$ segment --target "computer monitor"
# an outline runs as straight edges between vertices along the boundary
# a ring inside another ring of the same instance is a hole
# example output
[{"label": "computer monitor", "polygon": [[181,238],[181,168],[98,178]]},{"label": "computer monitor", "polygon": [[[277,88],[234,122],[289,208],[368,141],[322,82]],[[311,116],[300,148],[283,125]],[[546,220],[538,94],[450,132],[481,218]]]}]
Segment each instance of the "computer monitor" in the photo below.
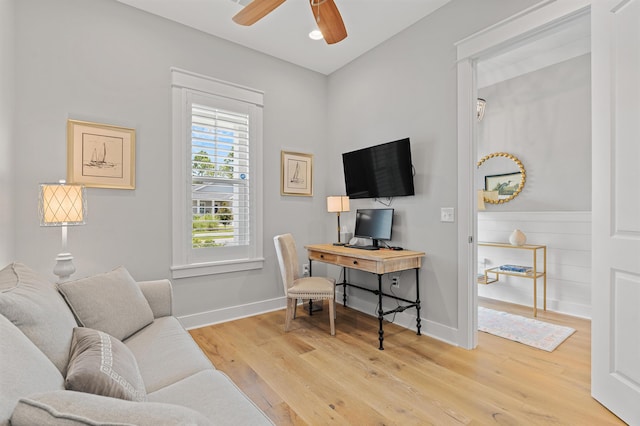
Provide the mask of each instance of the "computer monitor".
[{"label": "computer monitor", "polygon": [[386,209],[357,209],[354,236],[360,238],[371,238],[373,247],[379,247],[378,240],[391,240],[391,236],[393,220],[394,209],[390,208]]}]

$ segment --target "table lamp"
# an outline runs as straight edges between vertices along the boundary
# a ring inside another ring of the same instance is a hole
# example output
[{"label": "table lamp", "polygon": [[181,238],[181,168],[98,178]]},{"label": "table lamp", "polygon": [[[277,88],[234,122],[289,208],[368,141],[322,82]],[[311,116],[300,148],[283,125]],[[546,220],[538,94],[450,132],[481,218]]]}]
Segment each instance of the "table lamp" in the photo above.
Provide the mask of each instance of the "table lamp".
[{"label": "table lamp", "polygon": [[87,206],[86,201],[86,193],[84,185],[70,184],[66,184],[63,179],[57,183],[48,183],[40,184],[39,205],[40,226],[57,226],[62,228],[62,251],[57,255],[56,259],[57,263],[53,271],[59,278],[58,282],[63,282],[68,280],[71,274],[75,273],[75,267],[72,262],[73,256],[67,250],[67,226],[81,225],[85,224]]},{"label": "table lamp", "polygon": [[341,229],[340,222],[340,212],[348,212],[350,208],[349,203],[349,196],[327,196],[327,211],[331,213],[337,213],[337,218],[338,242],[334,245],[343,245],[347,243],[341,243],[340,238],[340,233]]}]

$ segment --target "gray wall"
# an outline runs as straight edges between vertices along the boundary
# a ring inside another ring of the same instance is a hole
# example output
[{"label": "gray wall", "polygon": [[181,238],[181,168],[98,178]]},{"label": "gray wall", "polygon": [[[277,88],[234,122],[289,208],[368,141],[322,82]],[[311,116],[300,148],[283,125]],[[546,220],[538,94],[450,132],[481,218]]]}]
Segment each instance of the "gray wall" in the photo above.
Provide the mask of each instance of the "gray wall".
[{"label": "gray wall", "polygon": [[[394,226],[393,244],[427,253],[420,276],[423,317],[427,319],[427,327],[434,323],[455,328],[457,324],[457,223],[440,223],[440,207],[457,207],[456,50],[454,43],[535,3],[535,1],[490,1],[454,0],[423,20],[329,76],[329,160],[339,165],[341,152],[409,136],[411,140],[415,174],[416,196],[395,199],[392,206],[396,209],[398,221]],[[338,193],[343,190],[342,173],[327,177],[328,190]],[[345,215],[344,223],[353,223],[353,211],[359,207],[382,206],[369,200],[353,201],[352,213]],[[412,277],[407,275],[406,284],[394,292],[400,295],[413,295]],[[372,277],[360,276],[354,279],[365,281]]]},{"label": "gray wall", "polygon": [[12,211],[14,187],[13,150],[13,146],[20,142],[14,138],[13,126],[14,94],[13,88],[14,84],[14,47],[13,0],[0,0],[0,186],[2,190],[0,194],[0,268],[14,259],[14,228]]},{"label": "gray wall", "polygon": [[17,189],[15,197],[16,258],[55,279],[52,273],[55,255],[60,251],[60,229],[39,228],[37,216],[37,184],[57,180],[66,176],[66,119],[73,118],[136,128],[137,135],[137,187],[133,191],[89,188],[88,193],[89,214],[87,225],[69,229],[69,249],[74,255],[78,278],[125,265],[136,279],[169,278],[171,259],[171,132],[170,67],[177,67],[265,91],[264,134],[264,224],[266,268],[256,271],[174,281],[177,315],[185,315],[279,297],[284,294],[276,270],[272,235],[286,231],[293,232],[301,245],[325,240],[330,225],[324,202],[324,178],[315,179],[315,197],[282,197],[279,192],[280,150],[284,148],[313,154],[318,178],[328,166],[324,146],[326,139],[326,77],[321,75],[149,14],[111,0],[21,0],[15,2],[16,62],[16,135],[20,136],[14,153]]},{"label": "gray wall", "polygon": [[[478,157],[494,152],[508,152],[519,158],[524,165],[527,175],[525,187],[520,195],[506,204],[496,205],[487,204],[487,211],[591,211],[591,88],[590,53],[479,90],[478,95],[488,101],[484,118],[478,125]],[[480,178],[477,188],[483,188]]]},{"label": "gray wall", "polygon": [[[439,207],[456,207],[456,79],[455,42],[534,4],[536,0],[501,1],[455,0],[392,39],[327,77],[125,6],[112,0],[14,0],[16,69],[15,134],[20,136],[13,155],[17,191],[14,197],[15,257],[54,278],[51,272],[60,244],[59,230],[39,228],[37,218],[37,183],[59,179],[66,175],[66,118],[95,121],[137,128],[137,187],[135,191],[89,189],[89,224],[69,230],[69,249],[76,256],[77,278],[124,264],[136,279],[169,277],[171,234],[170,202],[170,106],[169,67],[174,66],[265,91],[264,141],[265,241],[266,266],[263,270],[174,281],[177,315],[188,315],[266,300],[283,296],[270,237],[285,231],[293,232],[300,246],[333,239],[336,215],[326,213],[325,195],[344,193],[340,156],[342,152],[407,136],[412,138],[417,196],[395,199],[393,206],[398,213],[393,243],[428,253],[421,274],[423,317],[445,327],[457,327],[457,269],[456,224],[439,222]],[[315,154],[314,197],[282,197],[279,193],[279,161],[281,148]],[[370,200],[358,200],[351,208],[378,206]],[[352,212],[342,221],[353,230]],[[412,291],[411,285],[402,285],[399,294]]]}]

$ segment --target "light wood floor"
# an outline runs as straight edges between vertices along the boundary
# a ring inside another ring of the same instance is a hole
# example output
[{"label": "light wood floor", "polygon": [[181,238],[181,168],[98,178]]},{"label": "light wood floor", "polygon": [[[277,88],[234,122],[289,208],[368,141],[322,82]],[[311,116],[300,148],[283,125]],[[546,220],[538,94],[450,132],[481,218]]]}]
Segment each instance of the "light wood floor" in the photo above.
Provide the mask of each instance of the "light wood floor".
[{"label": "light wood floor", "polygon": [[[283,332],[284,310],[192,330],[192,335],[217,368],[223,371],[278,425],[313,425],[336,424],[371,425],[456,425],[460,424],[541,425],[615,425],[624,423],[590,397],[590,321],[539,310],[539,320],[575,327],[577,331],[551,354],[484,333],[479,333],[479,347],[471,351],[461,349],[392,324],[385,324],[385,351],[377,350],[377,318],[337,305],[336,337],[329,336],[328,307],[310,317],[301,307],[289,333]],[[531,317],[531,308],[482,300],[480,305]]]}]

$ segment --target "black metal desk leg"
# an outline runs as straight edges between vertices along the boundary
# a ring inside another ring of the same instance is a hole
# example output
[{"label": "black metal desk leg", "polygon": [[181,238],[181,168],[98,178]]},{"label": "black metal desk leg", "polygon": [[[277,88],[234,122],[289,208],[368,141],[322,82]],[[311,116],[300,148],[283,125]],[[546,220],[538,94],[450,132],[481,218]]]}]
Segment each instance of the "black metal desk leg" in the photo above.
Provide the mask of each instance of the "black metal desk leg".
[{"label": "black metal desk leg", "polygon": [[[313,310],[313,302],[310,298],[309,300],[308,305],[309,312],[309,316],[312,316]],[[310,258],[309,260],[309,275],[311,278],[312,274],[312,262]]]},{"label": "black metal desk leg", "polygon": [[347,307],[347,290],[346,292],[347,284],[347,280],[346,276],[347,272],[347,268],[345,267],[343,267],[343,284],[342,282],[343,288],[343,306]]},{"label": "black metal desk leg", "polygon": [[383,343],[384,338],[383,323],[383,313],[382,300],[383,296],[382,289],[382,274],[378,274],[378,308],[379,330],[379,350],[384,350]]},{"label": "black metal desk leg", "polygon": [[420,307],[419,284],[419,268],[416,268],[416,300],[417,320],[416,318],[417,326],[417,335],[421,335],[421,324]]}]

